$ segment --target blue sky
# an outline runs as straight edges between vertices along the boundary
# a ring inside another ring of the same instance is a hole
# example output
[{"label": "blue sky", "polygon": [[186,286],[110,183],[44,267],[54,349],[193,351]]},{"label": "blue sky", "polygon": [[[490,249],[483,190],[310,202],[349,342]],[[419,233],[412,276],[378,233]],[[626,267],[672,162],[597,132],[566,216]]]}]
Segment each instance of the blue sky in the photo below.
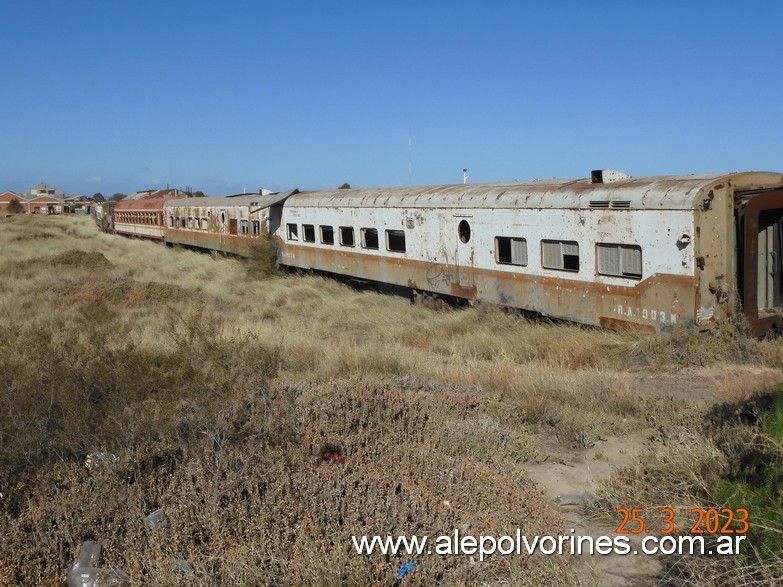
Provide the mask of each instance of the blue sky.
[{"label": "blue sky", "polygon": [[471,182],[584,177],[594,168],[616,168],[636,176],[759,169],[783,172],[783,43],[780,36],[783,2],[558,2],[488,1],[239,2],[0,0],[0,79],[0,190],[21,191],[43,180],[73,194],[191,186],[213,196],[267,188],[334,188],[347,181],[355,187],[462,182],[462,169],[468,167]]}]

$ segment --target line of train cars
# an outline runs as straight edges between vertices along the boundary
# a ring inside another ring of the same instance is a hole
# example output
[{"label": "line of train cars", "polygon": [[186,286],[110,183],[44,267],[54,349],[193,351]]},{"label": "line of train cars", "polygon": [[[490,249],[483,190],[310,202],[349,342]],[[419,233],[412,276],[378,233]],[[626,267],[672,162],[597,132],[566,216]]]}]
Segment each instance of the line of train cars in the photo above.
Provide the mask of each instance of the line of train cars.
[{"label": "line of train cars", "polygon": [[256,240],[271,237],[277,246],[279,264],[287,267],[317,270],[401,289],[413,298],[424,295],[486,301],[581,323],[616,328],[630,327],[658,331],[680,325],[705,331],[741,303],[751,336],[760,336],[781,328],[783,313],[783,174],[762,172],[634,178],[608,170],[598,170],[587,179],[503,183],[254,194],[220,198],[189,198],[129,200],[95,209],[96,220],[104,230],[196,248],[246,255]]}]

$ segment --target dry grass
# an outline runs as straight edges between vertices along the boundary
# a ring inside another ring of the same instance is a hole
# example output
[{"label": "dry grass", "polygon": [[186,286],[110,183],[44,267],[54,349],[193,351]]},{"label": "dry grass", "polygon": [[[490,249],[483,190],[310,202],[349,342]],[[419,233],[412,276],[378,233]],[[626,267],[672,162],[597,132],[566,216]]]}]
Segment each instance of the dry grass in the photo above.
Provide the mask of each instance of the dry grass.
[{"label": "dry grass", "polygon": [[[665,426],[675,439],[670,404],[634,393],[635,371],[653,366],[671,368],[728,358],[779,367],[781,346],[721,336],[705,350],[697,338],[680,331],[658,339],[532,320],[485,305],[442,313],[415,306],[403,299],[354,290],[327,278],[281,274],[262,264],[221,258],[98,233],[89,218],[20,216],[1,221],[0,302],[0,384],[5,384],[0,492],[4,492],[0,583],[52,584],[62,580],[84,539],[100,540],[110,563],[130,573],[139,584],[249,585],[349,584],[388,585],[404,559],[361,559],[351,552],[349,535],[367,532],[440,534],[457,527],[487,534],[560,528],[563,522],[526,475],[525,464],[546,459],[538,435],[555,438],[564,447],[582,450],[606,435],[624,436],[644,427]],[[411,577],[411,584],[591,584],[591,574],[566,560],[517,557],[473,565],[468,557],[426,557]],[[664,491],[671,489],[675,472],[693,462],[719,462],[716,449],[696,433],[692,438],[678,431],[675,444],[683,450],[661,470],[649,465]],[[86,470],[83,457],[94,451],[110,451],[120,456],[118,465]],[[142,517],[159,506],[165,509],[169,526],[151,532]],[[342,446],[347,463],[324,462],[318,455],[326,442]],[[613,489],[614,499],[636,496],[631,474]],[[192,575],[172,567],[178,559],[188,560]]]}]

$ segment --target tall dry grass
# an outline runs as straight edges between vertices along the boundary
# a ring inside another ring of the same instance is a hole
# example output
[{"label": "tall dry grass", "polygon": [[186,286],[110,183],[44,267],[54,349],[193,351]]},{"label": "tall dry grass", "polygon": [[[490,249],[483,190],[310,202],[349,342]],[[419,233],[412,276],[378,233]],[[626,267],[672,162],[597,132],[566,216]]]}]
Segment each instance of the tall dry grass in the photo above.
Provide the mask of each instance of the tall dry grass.
[{"label": "tall dry grass", "polygon": [[[711,345],[707,360],[697,337],[681,331],[656,339],[528,319],[487,305],[442,313],[412,305],[407,300],[354,289],[318,276],[285,275],[254,264],[98,233],[87,217],[18,217],[0,221],[0,318],[0,380],[4,410],[0,416],[2,537],[8,555],[0,559],[0,583],[47,584],[61,580],[85,538],[102,541],[108,562],[129,572],[139,584],[257,585],[340,584],[389,584],[404,558],[363,559],[350,552],[351,533],[446,533],[456,527],[489,534],[561,528],[562,520],[525,474],[526,463],[546,460],[541,435],[579,451],[607,435],[624,436],[642,428],[671,427],[672,402],[639,394],[635,380],[638,369],[677,368],[710,360],[746,360],[750,348],[757,364],[780,365],[780,345],[732,340]],[[593,581],[588,571],[572,562],[512,558],[477,565],[467,557],[426,557],[411,578],[417,584],[575,584]],[[101,451],[118,455],[120,462],[86,470],[84,457]],[[166,511],[167,527],[152,531],[142,517],[159,506]],[[323,445],[338,444],[348,460],[343,464],[321,459]]]}]

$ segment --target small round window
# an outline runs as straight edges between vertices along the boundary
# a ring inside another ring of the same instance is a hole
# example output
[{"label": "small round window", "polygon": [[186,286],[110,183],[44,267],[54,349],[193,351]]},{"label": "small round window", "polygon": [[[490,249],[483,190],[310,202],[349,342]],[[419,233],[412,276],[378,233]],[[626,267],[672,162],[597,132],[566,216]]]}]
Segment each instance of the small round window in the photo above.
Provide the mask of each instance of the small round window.
[{"label": "small round window", "polygon": [[470,224],[464,219],[460,221],[458,228],[458,232],[461,242],[466,243],[470,242],[471,233]]},{"label": "small round window", "polygon": [[221,224],[225,224],[226,218],[226,216],[225,211],[221,211],[220,217],[221,219]]}]

